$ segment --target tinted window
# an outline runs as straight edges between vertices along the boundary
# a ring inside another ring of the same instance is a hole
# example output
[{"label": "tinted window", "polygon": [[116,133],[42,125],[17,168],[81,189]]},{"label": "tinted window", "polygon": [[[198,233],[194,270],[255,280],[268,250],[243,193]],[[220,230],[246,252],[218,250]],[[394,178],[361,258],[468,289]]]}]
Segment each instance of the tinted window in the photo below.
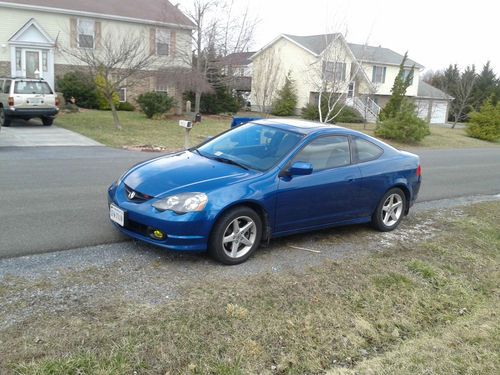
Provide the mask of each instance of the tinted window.
[{"label": "tinted window", "polygon": [[45,82],[33,81],[18,81],[15,83],[14,92],[16,94],[52,94],[52,90],[51,90],[49,85]]},{"label": "tinted window", "polygon": [[382,155],[383,151],[380,147],[369,141],[355,137],[354,141],[356,153],[356,158],[358,162],[364,162],[376,159]]},{"label": "tinted window", "polygon": [[310,163],[313,167],[313,171],[317,171],[344,166],[350,164],[350,156],[349,143],[347,137],[343,136],[328,136],[326,137],[321,137],[313,141],[303,148],[294,158],[292,163],[298,161]]},{"label": "tinted window", "polygon": [[204,144],[197,149],[201,155],[211,158],[226,158],[237,162],[247,167],[263,171],[267,170],[275,165],[296,146],[302,137],[302,135],[272,127],[253,124],[245,124],[237,127]]},{"label": "tinted window", "polygon": [[4,89],[3,92],[7,94],[10,93],[11,81],[12,80],[6,80],[4,85]]}]

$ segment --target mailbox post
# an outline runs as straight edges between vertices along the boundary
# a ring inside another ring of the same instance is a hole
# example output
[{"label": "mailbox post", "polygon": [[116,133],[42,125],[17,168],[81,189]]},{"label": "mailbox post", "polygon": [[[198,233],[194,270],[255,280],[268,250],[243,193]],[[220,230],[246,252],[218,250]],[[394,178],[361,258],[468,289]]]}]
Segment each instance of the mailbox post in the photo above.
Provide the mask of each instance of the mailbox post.
[{"label": "mailbox post", "polygon": [[185,149],[188,149],[190,147],[190,143],[189,134],[192,127],[193,126],[192,121],[182,120],[179,121],[179,126],[183,127],[185,131],[185,141],[184,145]]}]

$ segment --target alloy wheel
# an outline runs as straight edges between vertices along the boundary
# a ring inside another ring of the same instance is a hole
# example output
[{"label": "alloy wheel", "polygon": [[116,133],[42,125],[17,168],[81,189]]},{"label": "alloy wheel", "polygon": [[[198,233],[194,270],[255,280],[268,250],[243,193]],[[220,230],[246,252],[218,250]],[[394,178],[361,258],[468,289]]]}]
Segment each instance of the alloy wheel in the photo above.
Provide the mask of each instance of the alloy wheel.
[{"label": "alloy wheel", "polygon": [[248,253],[252,249],[257,237],[257,227],[254,221],[249,216],[242,216],[234,219],[225,229],[222,240],[222,248],[227,256],[234,259],[242,257]]},{"label": "alloy wheel", "polygon": [[384,203],[381,210],[382,220],[383,224],[388,227],[391,227],[397,224],[403,212],[404,205],[403,202],[403,198],[398,194],[392,194],[387,197]]}]

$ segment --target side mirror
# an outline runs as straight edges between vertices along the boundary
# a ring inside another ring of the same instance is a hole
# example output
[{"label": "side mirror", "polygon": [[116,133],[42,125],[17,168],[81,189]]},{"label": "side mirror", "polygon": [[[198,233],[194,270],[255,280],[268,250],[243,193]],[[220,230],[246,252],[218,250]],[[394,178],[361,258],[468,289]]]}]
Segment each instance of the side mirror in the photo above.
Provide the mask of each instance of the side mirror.
[{"label": "side mirror", "polygon": [[313,170],[312,163],[302,162],[299,161],[292,164],[287,173],[291,176],[309,175],[312,174]]}]

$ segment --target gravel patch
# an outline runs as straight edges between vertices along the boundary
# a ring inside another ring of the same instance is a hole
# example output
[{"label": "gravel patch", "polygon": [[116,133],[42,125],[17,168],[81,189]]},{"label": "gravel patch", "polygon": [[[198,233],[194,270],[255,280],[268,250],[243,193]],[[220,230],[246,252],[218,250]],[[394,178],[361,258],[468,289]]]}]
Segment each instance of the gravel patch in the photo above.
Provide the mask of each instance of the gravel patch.
[{"label": "gravel patch", "polygon": [[362,225],[330,229],[273,240],[268,247],[262,247],[247,263],[230,267],[221,265],[213,261],[205,254],[189,254],[169,252],[135,241],[106,245],[0,260],[0,330],[19,324],[43,314],[57,314],[67,311],[93,311],[98,306],[105,306],[119,302],[149,306],[164,303],[183,296],[184,292],[198,286],[204,281],[230,282],[231,279],[266,273],[272,274],[289,270],[300,272],[328,260],[336,260],[347,257],[359,256],[399,244],[406,247],[432,237],[440,231],[439,223],[444,218],[463,215],[461,206],[480,202],[500,200],[500,195],[452,199],[430,202],[418,203],[399,228],[393,232],[381,233]]}]

